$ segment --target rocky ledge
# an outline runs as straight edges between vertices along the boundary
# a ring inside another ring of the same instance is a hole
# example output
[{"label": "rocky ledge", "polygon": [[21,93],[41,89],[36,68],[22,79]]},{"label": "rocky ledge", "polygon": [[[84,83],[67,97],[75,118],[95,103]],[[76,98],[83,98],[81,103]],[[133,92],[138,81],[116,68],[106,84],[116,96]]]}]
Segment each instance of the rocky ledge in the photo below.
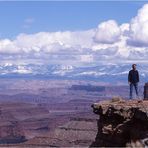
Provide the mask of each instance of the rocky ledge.
[{"label": "rocky ledge", "polygon": [[143,147],[147,147],[148,145],[148,101],[144,100],[129,100],[113,99],[109,101],[101,101],[92,105],[93,111],[94,113],[99,115],[99,118],[97,122],[98,130],[95,140],[90,146],[91,147]]}]

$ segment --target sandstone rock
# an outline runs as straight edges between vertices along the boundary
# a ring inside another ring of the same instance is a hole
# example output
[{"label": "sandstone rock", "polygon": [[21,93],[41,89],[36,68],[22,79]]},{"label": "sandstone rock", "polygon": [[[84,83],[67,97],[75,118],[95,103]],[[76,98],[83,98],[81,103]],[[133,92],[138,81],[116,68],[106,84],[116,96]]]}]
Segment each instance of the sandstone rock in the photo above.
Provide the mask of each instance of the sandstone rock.
[{"label": "sandstone rock", "polygon": [[57,146],[64,146],[68,147],[77,146],[88,146],[94,141],[96,133],[97,133],[97,120],[95,119],[77,118],[78,119],[73,119],[67,123],[62,126],[61,126],[57,129],[56,129],[55,133],[54,138],[56,141],[54,145]]},{"label": "sandstone rock", "polygon": [[117,99],[114,101],[103,101],[98,103],[94,103],[92,106],[94,113],[99,115],[98,123],[97,124],[98,128],[98,132],[96,136],[95,141],[89,146],[92,147],[107,147],[105,146],[112,147],[110,146],[119,147],[126,147],[124,146],[131,147],[143,147],[148,146],[148,101],[134,100],[128,100],[130,101],[122,100],[117,100]]},{"label": "sandstone rock", "polygon": [[26,141],[25,137],[20,125],[16,122],[5,122],[3,126],[2,124],[0,127],[0,144],[4,144],[5,142],[5,144],[12,143],[18,143]]}]

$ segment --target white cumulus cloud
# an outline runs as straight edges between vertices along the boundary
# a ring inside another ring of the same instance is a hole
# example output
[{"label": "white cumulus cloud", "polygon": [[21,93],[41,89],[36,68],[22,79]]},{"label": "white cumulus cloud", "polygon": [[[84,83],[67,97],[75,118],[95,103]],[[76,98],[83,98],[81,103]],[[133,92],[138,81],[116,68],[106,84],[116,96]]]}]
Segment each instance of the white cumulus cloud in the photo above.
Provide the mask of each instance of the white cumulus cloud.
[{"label": "white cumulus cloud", "polygon": [[130,28],[129,37],[130,37],[128,41],[128,44],[135,46],[148,46],[148,4],[145,4],[138,12],[137,16],[132,19],[130,23]]},{"label": "white cumulus cloud", "polygon": [[94,40],[99,43],[111,44],[117,42],[119,40],[120,34],[120,29],[117,23],[115,22],[117,21],[112,20],[108,20],[110,21],[103,22],[100,24],[99,24],[95,35]]}]

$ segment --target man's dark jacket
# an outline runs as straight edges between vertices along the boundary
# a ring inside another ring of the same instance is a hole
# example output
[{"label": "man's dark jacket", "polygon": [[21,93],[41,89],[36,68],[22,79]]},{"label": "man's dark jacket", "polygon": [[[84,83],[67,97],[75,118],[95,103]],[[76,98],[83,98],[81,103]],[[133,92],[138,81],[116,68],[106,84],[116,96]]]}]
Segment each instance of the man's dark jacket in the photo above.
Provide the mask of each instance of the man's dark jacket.
[{"label": "man's dark jacket", "polygon": [[132,83],[136,83],[139,82],[139,74],[137,70],[130,70],[128,76],[128,81]]}]

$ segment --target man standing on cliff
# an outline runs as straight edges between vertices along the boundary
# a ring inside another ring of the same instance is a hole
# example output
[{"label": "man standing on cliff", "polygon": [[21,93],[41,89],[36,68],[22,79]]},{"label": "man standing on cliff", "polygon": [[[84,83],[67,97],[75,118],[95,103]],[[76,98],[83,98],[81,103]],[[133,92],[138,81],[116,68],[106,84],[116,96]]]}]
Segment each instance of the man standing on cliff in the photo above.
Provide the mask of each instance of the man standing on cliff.
[{"label": "man standing on cliff", "polygon": [[133,86],[135,88],[136,94],[138,99],[139,99],[138,90],[139,75],[138,70],[136,70],[136,64],[133,64],[132,66],[132,70],[129,71],[128,78],[128,82],[130,86],[130,99],[132,99],[133,95]]}]

